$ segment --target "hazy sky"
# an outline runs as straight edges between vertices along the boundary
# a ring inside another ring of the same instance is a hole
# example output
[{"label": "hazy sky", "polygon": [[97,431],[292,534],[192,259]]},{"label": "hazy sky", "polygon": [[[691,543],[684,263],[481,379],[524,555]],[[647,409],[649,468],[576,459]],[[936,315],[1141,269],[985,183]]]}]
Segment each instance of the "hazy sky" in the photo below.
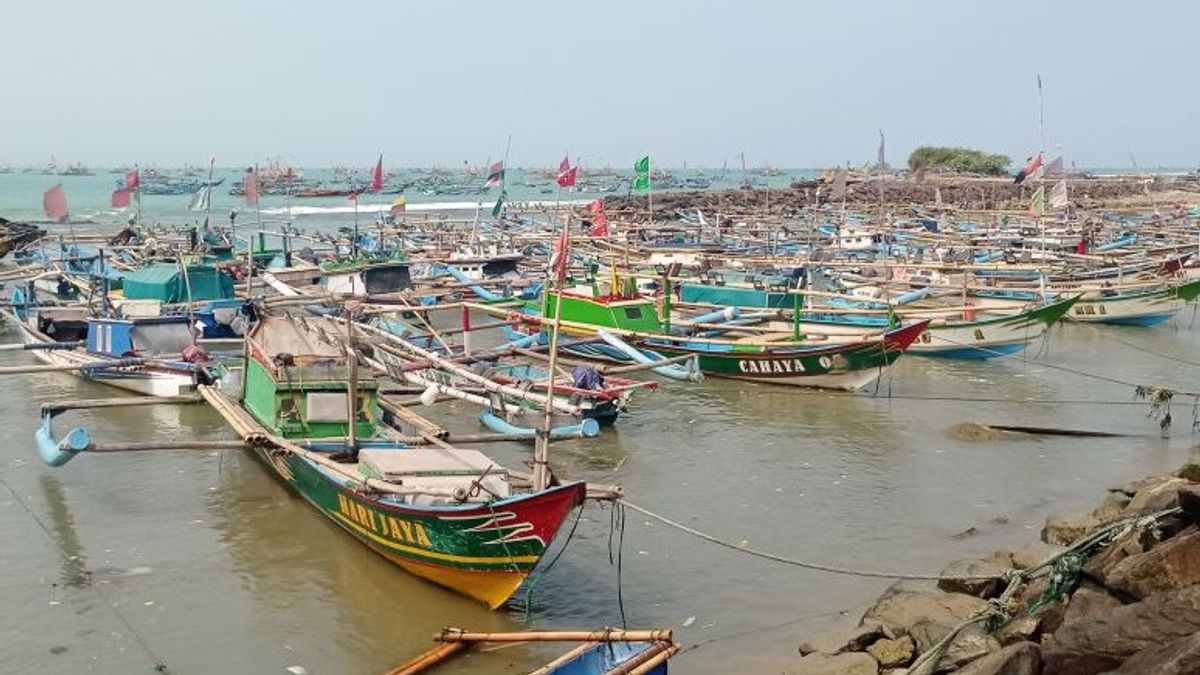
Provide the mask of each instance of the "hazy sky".
[{"label": "hazy sky", "polygon": [[1065,1],[1061,2],[887,1],[707,1],[609,0],[602,2],[499,0],[478,1],[224,0],[173,1],[3,0],[0,164],[48,161],[99,163],[204,163],[211,154],[223,166],[277,158],[308,165],[369,164],[383,151],[386,165],[453,165],[498,157],[512,133],[511,165],[551,165],[568,149],[589,164],[627,165],[644,152],[663,165],[737,165],[743,150],[750,165],[819,166],[873,160],[881,127],[886,131],[890,163],[900,164],[919,143],[962,144],[1023,158],[1039,146],[1036,74],[1045,79],[1045,142],[1082,166],[1127,166],[1131,150],[1141,166],[1196,166],[1200,161],[1200,89],[1197,85],[1199,2]]}]

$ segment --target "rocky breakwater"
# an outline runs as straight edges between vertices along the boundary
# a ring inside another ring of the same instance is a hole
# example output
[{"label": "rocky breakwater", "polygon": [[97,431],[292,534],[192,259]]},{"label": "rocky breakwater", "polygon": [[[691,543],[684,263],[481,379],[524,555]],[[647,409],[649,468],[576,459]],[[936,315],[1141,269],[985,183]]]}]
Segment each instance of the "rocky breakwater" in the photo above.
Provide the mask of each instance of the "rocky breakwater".
[{"label": "rocky breakwater", "polygon": [[1199,448],[1175,475],[1153,477],[1111,489],[1091,513],[1061,513],[1048,516],[1039,541],[1018,550],[999,550],[986,559],[952,562],[936,582],[899,581],[885,592],[852,630],[813,636],[799,648],[802,655],[788,675],[929,675],[937,672],[964,675],[1095,675],[1200,674],[1200,452]]}]

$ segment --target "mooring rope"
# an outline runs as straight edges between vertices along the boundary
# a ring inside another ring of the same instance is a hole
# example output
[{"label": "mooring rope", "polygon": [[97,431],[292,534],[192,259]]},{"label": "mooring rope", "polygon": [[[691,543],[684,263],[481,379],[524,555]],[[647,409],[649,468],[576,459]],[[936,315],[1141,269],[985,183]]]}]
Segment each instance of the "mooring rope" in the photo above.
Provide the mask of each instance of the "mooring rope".
[{"label": "mooring rope", "polygon": [[1016,576],[1026,579],[1034,578],[1064,555],[1081,551],[1120,536],[1133,529],[1152,525],[1160,518],[1180,512],[1178,507],[1143,516],[1134,516],[1117,521],[1096,530],[1081,539],[1070,547],[1033,567],[1000,575],[951,575],[870,570],[792,558],[734,543],[683,524],[622,498],[615,505],[631,509],[663,524],[709,542],[740,553],[806,569],[834,574],[872,578],[924,581],[954,580],[959,581],[981,581]]},{"label": "mooring rope", "polygon": [[781,563],[811,570],[843,575],[887,579],[933,581],[945,579],[960,580],[987,580],[996,578],[996,575],[975,575],[949,576],[938,574],[897,572],[859,569],[787,557],[747,546],[742,546],[690,527],[626,500],[622,499],[615,504],[631,509],[668,526],[709,542],[737,552]]},{"label": "mooring rope", "polygon": [[[165,663],[150,647],[145,640],[126,618],[108,598],[97,585],[89,583],[87,585],[131,635],[146,655],[152,662],[154,671],[162,673],[169,673],[168,668]],[[61,543],[51,530],[26,502],[4,478],[0,476],[0,481],[16,501],[64,556],[69,554],[62,547]]]},{"label": "mooring rope", "polygon": [[[1043,361],[1031,361],[1023,358],[1019,355],[1007,353],[942,337],[941,339],[952,344],[968,347],[1000,357],[1015,358],[1047,368],[1124,386],[1135,388],[1144,386],[1138,383],[1088,372],[1060,365],[1053,364]],[[1183,396],[1200,397],[1200,393],[1174,390],[1170,390],[1175,394]]]},{"label": "mooring rope", "polygon": [[1095,326],[1087,325],[1085,326],[1102,334],[1105,338],[1110,339],[1135,350],[1139,351],[1168,360],[1188,365],[1196,366],[1200,366],[1200,362],[1190,360],[1162,352],[1130,342],[1119,337],[1112,331],[1105,331]]}]

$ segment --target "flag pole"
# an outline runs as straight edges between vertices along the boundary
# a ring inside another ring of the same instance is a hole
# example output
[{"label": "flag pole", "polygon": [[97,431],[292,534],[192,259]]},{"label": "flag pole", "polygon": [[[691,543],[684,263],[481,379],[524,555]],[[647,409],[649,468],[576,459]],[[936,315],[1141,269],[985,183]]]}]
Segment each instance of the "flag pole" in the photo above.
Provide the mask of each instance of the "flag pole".
[{"label": "flag pole", "polygon": [[210,156],[210,163],[208,175],[208,183],[205,187],[206,207],[206,216],[205,227],[208,228],[211,222],[211,191],[214,172],[215,158],[214,156]]},{"label": "flag pole", "polygon": [[136,220],[138,225],[140,226],[142,221],[142,206],[140,196],[140,170],[137,164],[135,162],[135,172],[138,176],[137,184],[134,189],[134,197],[136,201]]},{"label": "flag pole", "polygon": [[652,180],[651,176],[652,172],[652,161],[649,155],[647,155],[647,184],[648,204],[649,218],[652,223],[653,219],[653,199]]},{"label": "flag pole", "polygon": [[[563,225],[563,244],[561,252],[563,269],[563,274],[556,273],[552,264],[547,264],[547,274],[554,277],[556,290],[554,316],[551,330],[547,371],[547,391],[542,429],[536,434],[534,458],[533,488],[535,492],[546,489],[550,482],[550,473],[548,462],[550,432],[552,423],[554,384],[556,378],[557,356],[557,347],[561,324],[561,308],[562,294],[570,252],[570,230],[569,226],[570,214],[568,213]],[[553,262],[553,243],[549,262]],[[552,297],[547,292],[547,298]]]}]

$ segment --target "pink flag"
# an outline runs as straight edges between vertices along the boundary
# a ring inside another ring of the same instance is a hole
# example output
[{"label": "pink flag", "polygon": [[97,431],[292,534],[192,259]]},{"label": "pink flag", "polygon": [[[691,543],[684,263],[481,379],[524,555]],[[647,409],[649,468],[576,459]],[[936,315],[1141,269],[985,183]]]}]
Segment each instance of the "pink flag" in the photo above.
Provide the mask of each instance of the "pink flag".
[{"label": "pink flag", "polygon": [[565,226],[560,236],[554,244],[552,253],[549,264],[550,270],[554,273],[557,280],[561,282],[566,279],[570,256],[570,247],[567,228]]},{"label": "pink flag", "polygon": [[564,157],[559,167],[559,171],[557,175],[557,183],[559,187],[570,187],[575,185],[576,179],[577,168],[570,166],[568,157]]},{"label": "pink flag", "polygon": [[248,168],[243,183],[246,205],[257,205],[259,202],[259,187],[256,169],[252,168]]},{"label": "pink flag", "polygon": [[372,172],[372,177],[371,192],[377,194],[382,190],[383,184],[383,175],[382,156],[381,154]]},{"label": "pink flag", "polygon": [[129,206],[131,202],[133,189],[127,187],[125,188],[118,189],[112,193],[110,202],[112,207],[117,208],[125,208]]},{"label": "pink flag", "polygon": [[44,210],[48,218],[55,222],[65,222],[69,216],[69,211],[61,183],[45,191],[43,200]]},{"label": "pink flag", "polygon": [[505,173],[503,161],[494,162],[490,167],[486,181],[486,185],[497,185],[502,183],[505,177]]},{"label": "pink flag", "polygon": [[125,189],[130,190],[137,189],[140,185],[140,180],[139,171],[136,167],[131,171],[126,174]]},{"label": "pink flag", "polygon": [[[605,213],[604,206],[604,199],[600,198],[589,204],[588,205],[588,213],[592,214],[592,228],[587,233],[593,237],[605,237],[608,233],[608,214]],[[592,234],[601,230],[603,234]]]}]

